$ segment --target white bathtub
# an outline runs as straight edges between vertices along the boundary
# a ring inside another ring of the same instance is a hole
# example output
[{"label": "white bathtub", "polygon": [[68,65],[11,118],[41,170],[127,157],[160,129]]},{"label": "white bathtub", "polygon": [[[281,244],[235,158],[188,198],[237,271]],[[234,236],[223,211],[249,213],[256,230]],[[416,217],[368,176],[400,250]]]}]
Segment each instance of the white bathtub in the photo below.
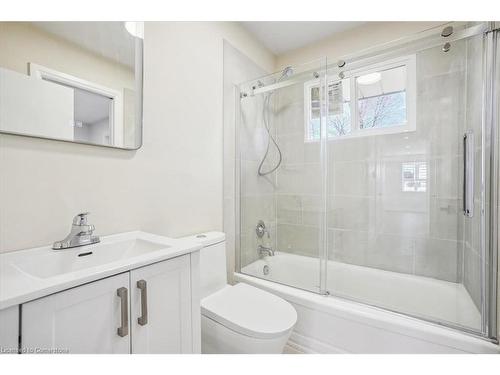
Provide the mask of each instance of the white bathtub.
[{"label": "white bathtub", "polygon": [[[325,296],[288,286],[293,285],[316,291],[319,284],[319,261],[314,258],[277,252],[275,256],[259,260],[243,268],[241,273],[234,274],[236,281],[245,282],[269,291],[284,298],[294,305],[299,317],[297,325],[290,339],[288,351],[312,353],[500,353],[499,346],[485,340],[451,329],[385,310],[331,296]],[[328,290],[334,290],[337,295],[342,295],[375,305],[418,316],[428,317],[472,327],[479,327],[480,315],[472,300],[462,285],[450,282],[328,261]],[[264,265],[269,273],[264,275]],[[279,280],[279,284],[268,280]]]}]

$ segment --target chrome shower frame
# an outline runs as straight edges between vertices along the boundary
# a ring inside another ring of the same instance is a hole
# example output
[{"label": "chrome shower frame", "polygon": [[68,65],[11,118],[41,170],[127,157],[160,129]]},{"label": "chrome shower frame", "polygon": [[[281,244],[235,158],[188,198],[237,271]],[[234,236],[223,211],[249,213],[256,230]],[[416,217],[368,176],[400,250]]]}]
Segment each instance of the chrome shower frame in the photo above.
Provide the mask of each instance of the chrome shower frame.
[{"label": "chrome shower frame", "polygon": [[[482,226],[482,237],[484,241],[482,248],[484,257],[482,275],[482,282],[485,288],[483,295],[482,307],[484,312],[482,322],[483,331],[488,338],[498,343],[499,334],[498,330],[500,317],[498,313],[500,304],[498,298],[498,273],[500,269],[498,253],[500,194],[500,114],[500,22],[489,22],[489,28],[484,35],[484,67],[483,96],[483,147],[489,148],[489,156],[483,152],[482,170],[490,172],[485,174],[489,179],[485,184],[485,193],[483,199],[483,206],[485,210]],[[484,201],[488,197],[488,202]]]}]

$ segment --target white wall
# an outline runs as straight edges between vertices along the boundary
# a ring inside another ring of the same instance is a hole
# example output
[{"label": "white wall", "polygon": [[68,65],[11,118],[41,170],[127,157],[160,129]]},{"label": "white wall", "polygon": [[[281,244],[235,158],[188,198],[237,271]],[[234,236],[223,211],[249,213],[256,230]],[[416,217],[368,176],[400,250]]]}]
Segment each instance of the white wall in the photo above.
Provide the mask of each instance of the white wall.
[{"label": "white wall", "polygon": [[223,38],[227,40],[268,71],[274,67],[274,56],[264,48],[240,26],[234,23],[182,22],[146,23],[145,30],[144,135],[143,147],[135,152],[0,134],[0,251],[3,252],[49,244],[65,236],[69,229],[73,215],[80,211],[92,211],[91,222],[96,225],[96,233],[101,235],[138,229],[171,236],[180,236],[207,230],[222,230],[222,124]]}]

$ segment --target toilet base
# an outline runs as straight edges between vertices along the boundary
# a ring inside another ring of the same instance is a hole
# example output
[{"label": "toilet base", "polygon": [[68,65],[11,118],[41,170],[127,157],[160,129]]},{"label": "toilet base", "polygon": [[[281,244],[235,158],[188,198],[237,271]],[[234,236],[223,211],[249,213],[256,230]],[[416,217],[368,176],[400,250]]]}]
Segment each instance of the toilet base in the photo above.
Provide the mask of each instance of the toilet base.
[{"label": "toilet base", "polygon": [[292,329],[277,337],[268,339],[255,338],[244,335],[229,329],[215,321],[202,315],[201,318],[201,348],[203,354],[279,354],[283,353],[284,348],[292,331]]}]

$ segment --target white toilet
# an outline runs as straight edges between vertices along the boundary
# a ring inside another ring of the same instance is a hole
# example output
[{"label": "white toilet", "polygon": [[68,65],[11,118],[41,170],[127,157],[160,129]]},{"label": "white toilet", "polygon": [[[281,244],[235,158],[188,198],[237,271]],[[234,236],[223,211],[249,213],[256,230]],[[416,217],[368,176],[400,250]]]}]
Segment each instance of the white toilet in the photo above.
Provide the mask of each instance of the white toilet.
[{"label": "white toilet", "polygon": [[220,232],[208,232],[193,237],[205,246],[200,252],[201,320],[201,338],[202,353],[260,353],[265,354],[282,353],[285,345],[297,321],[297,314],[292,305],[283,299],[270,293],[244,283],[233,286],[227,284],[226,267],[225,234]]}]

